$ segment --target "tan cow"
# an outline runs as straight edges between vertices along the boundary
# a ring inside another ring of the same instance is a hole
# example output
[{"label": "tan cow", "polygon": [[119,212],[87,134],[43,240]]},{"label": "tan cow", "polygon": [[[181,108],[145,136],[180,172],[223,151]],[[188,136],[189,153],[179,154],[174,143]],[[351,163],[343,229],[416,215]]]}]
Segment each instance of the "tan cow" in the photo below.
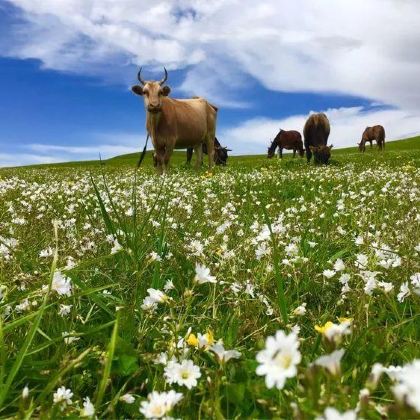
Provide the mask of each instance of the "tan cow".
[{"label": "tan cow", "polygon": [[151,137],[155,152],[155,161],[158,173],[163,173],[168,169],[169,161],[174,149],[182,149],[193,147],[197,157],[196,167],[200,168],[203,156],[202,149],[203,142],[207,145],[209,167],[212,168],[214,161],[214,143],[217,113],[217,108],[203,98],[185,99],[169,99],[170,87],[165,85],[168,75],[166,69],[164,78],[160,81],[144,81],[141,77],[141,67],[137,77],[141,85],[134,85],[131,89],[135,94],[143,96],[146,112],[146,128]]}]

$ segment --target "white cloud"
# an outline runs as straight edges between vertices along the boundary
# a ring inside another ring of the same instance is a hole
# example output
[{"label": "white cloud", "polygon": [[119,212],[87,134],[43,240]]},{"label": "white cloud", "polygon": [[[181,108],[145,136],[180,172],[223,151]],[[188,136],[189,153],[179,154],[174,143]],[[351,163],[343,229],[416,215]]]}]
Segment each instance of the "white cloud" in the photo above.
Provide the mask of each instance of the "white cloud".
[{"label": "white cloud", "polygon": [[121,145],[107,145],[75,146],[66,146],[47,144],[29,144],[28,149],[38,152],[45,153],[50,153],[59,152],[78,156],[87,159],[98,159],[100,154],[102,158],[106,158],[121,154],[133,153],[139,151],[140,146],[136,147]]},{"label": "white cloud", "polygon": [[[325,111],[329,118],[331,126],[331,132],[328,143],[333,144],[335,148],[353,146],[360,141],[363,130],[368,126],[376,124],[381,124],[385,126],[387,140],[404,138],[420,134],[420,112],[414,113],[398,110],[389,110],[379,109],[366,111],[361,107],[353,107],[349,108],[329,109]],[[233,149],[233,154],[249,154],[254,153],[258,154],[265,153],[271,141],[281,128],[287,130],[294,129],[303,132],[303,127],[308,115],[297,115],[278,120],[263,118],[256,118],[248,120],[236,127],[221,129],[218,137],[221,142]]]},{"label": "white cloud", "polygon": [[[236,107],[252,102],[245,88],[235,97],[233,82],[249,74],[268,89],[284,91],[338,92],[365,97],[406,109],[417,109],[420,101],[420,86],[418,82],[420,71],[420,8],[417,0],[354,0],[350,1],[310,0],[267,0],[263,2],[252,0],[180,0],[174,3],[167,0],[91,0],[8,0],[21,9],[25,23],[14,28],[13,41],[5,40],[2,46],[6,54],[24,58],[39,58],[46,67],[62,70],[97,73],[109,72],[130,63],[172,68],[188,68],[188,75],[182,87],[187,93],[197,89],[220,100],[223,105]],[[131,69],[127,68],[126,81],[132,79]]]},{"label": "white cloud", "polygon": [[60,161],[53,157],[48,155],[44,155],[25,153],[0,153],[0,167],[12,167],[16,166],[36,164],[47,163],[54,163]]}]

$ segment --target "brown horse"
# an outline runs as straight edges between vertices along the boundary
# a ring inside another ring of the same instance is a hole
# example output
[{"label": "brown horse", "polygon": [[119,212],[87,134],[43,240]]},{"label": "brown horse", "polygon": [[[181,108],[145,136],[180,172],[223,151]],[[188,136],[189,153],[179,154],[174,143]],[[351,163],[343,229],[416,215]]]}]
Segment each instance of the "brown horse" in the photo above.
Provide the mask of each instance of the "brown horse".
[{"label": "brown horse", "polygon": [[331,150],[333,146],[327,146],[327,143],[330,132],[330,125],[327,116],[323,113],[316,114],[312,114],[305,123],[304,130],[304,143],[306,151],[307,160],[309,164],[312,157],[313,153],[315,162],[316,163],[328,164],[331,154]]},{"label": "brown horse", "polygon": [[385,132],[384,127],[380,125],[377,125],[372,127],[367,127],[364,131],[360,143],[358,143],[359,151],[364,152],[366,148],[365,144],[369,141],[371,148],[373,140],[376,140],[379,150],[384,150],[385,146]]},{"label": "brown horse", "polygon": [[[214,143],[214,161],[216,165],[226,165],[227,163],[228,156],[228,152],[233,150],[226,148],[228,147],[222,147],[220,143],[216,137],[215,136]],[[187,148],[187,164],[189,165],[191,161],[193,153],[193,148]],[[206,143],[203,143],[202,148],[204,154],[207,154],[207,147]]]},{"label": "brown horse", "polygon": [[302,158],[304,154],[303,144],[301,134],[297,131],[291,130],[289,131],[281,130],[281,128],[279,132],[272,142],[268,149],[268,153],[267,157],[272,159],[278,146],[279,149],[279,157],[282,158],[283,153],[283,149],[289,150],[293,150],[293,157],[297,156],[295,155],[297,150]]}]

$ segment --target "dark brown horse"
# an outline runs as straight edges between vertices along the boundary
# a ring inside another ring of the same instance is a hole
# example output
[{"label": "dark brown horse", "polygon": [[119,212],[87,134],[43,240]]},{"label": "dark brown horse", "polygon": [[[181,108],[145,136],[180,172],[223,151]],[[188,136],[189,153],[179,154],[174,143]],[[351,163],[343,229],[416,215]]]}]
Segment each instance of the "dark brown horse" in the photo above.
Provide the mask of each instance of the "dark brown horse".
[{"label": "dark brown horse", "polygon": [[305,123],[304,130],[304,142],[308,164],[312,157],[313,153],[315,162],[316,163],[328,164],[331,154],[331,150],[333,146],[327,146],[327,143],[330,132],[330,125],[327,116],[323,113],[316,114],[312,114]]},{"label": "dark brown horse", "polygon": [[[220,143],[216,137],[215,136],[214,145],[214,161],[216,165],[226,165],[228,157],[228,151],[232,150],[225,147],[222,147]],[[190,164],[192,158],[193,152],[193,148],[187,148],[187,164]],[[204,154],[207,154],[207,146],[204,142],[202,148]]]},{"label": "dark brown horse", "polygon": [[302,158],[304,154],[303,144],[301,134],[297,131],[291,130],[289,131],[281,130],[281,128],[279,132],[272,142],[268,149],[268,153],[267,157],[272,159],[278,146],[279,149],[279,157],[282,158],[283,153],[283,149],[289,150],[293,150],[293,157],[297,156],[295,155],[297,150]]},{"label": "dark brown horse", "polygon": [[366,147],[366,143],[369,142],[371,147],[373,140],[376,140],[379,150],[384,150],[385,146],[385,132],[384,127],[380,125],[377,125],[372,127],[368,127],[364,130],[361,141],[358,144],[360,152],[365,152]]}]

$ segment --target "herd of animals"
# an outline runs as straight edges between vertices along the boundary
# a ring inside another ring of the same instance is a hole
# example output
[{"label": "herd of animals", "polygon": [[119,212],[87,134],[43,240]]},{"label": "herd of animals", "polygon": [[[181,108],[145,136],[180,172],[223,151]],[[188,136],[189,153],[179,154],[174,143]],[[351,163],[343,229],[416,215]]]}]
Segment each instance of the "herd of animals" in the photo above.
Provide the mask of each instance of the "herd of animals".
[{"label": "herd of animals", "polygon": [[[164,67],[164,77],[159,81],[152,80],[148,81],[141,79],[141,67],[137,76],[139,83],[131,87],[132,92],[143,97],[146,111],[146,129],[154,147],[153,160],[158,173],[163,173],[168,169],[170,159],[175,149],[187,149],[187,164],[191,162],[193,151],[196,155],[196,168],[200,167],[203,160],[203,153],[207,155],[210,169],[215,165],[226,165],[230,149],[221,146],[215,135],[218,108],[202,97],[194,97],[190,99],[174,99],[169,97],[170,87],[166,85],[168,74]],[[313,154],[315,163],[322,164],[328,164],[331,154],[332,145],[327,145],[330,129],[330,122],[324,113],[311,114],[304,126],[303,132],[304,142],[299,132],[292,130],[288,131],[280,130],[268,149],[268,158],[273,158],[278,147],[280,159],[284,149],[293,151],[293,157],[298,153],[302,158],[305,154],[309,163]],[[366,128],[358,145],[361,152],[365,151],[367,143],[377,142],[379,150],[384,150],[385,144],[385,129],[380,125]]]}]

